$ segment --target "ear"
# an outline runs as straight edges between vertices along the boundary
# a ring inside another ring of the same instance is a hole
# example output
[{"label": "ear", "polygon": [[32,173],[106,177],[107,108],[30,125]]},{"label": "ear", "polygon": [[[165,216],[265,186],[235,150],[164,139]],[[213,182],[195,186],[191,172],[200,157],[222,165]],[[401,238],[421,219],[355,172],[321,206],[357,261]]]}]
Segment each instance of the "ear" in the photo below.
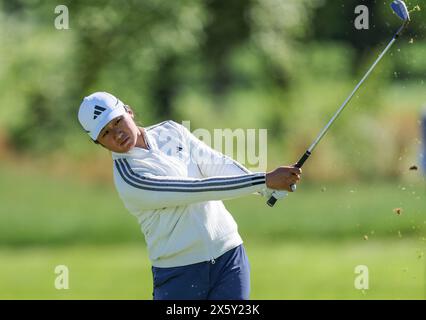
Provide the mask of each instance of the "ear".
[{"label": "ear", "polygon": [[134,118],[134,113],[130,107],[130,106],[125,105],[126,112],[129,113],[132,118]]}]

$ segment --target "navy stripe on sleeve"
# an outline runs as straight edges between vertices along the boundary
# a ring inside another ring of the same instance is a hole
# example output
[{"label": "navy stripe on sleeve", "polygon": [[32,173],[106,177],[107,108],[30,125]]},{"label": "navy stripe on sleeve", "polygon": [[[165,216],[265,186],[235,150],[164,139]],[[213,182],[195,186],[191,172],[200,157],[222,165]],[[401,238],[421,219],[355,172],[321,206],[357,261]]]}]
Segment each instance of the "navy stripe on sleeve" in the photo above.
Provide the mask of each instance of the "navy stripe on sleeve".
[{"label": "navy stripe on sleeve", "polygon": [[209,178],[199,179],[194,179],[194,182],[190,182],[186,180],[175,178],[177,179],[158,179],[152,178],[148,176],[142,176],[132,170],[130,165],[126,159],[120,159],[116,161],[118,161],[125,166],[130,176],[144,180],[142,182],[150,183],[163,186],[167,183],[169,185],[186,187],[191,184],[197,184],[193,186],[217,185],[230,184],[241,182],[246,182],[250,181],[254,179],[264,178],[263,174],[252,174],[244,176],[222,177]]},{"label": "navy stripe on sleeve", "polygon": [[126,183],[136,188],[155,191],[189,192],[221,191],[237,189],[253,186],[265,183],[265,176],[261,174],[253,174],[249,176],[235,177],[220,177],[203,179],[186,182],[184,180],[174,179],[158,179],[151,177],[143,176],[136,173],[132,170],[125,159],[117,159],[115,162],[116,167],[120,175]]}]

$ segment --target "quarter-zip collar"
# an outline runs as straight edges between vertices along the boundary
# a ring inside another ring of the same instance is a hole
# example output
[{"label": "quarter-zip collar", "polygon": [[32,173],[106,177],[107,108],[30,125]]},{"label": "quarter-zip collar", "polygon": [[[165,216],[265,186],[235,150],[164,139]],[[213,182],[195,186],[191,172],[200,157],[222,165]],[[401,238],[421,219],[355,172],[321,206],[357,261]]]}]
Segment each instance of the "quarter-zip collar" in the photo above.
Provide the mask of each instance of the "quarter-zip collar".
[{"label": "quarter-zip collar", "polygon": [[153,152],[156,146],[155,144],[155,140],[148,136],[151,134],[145,129],[141,132],[144,136],[145,140],[145,144],[147,145],[147,149],[139,147],[134,147],[131,149],[126,153],[121,153],[111,152],[114,160],[117,159],[121,158],[124,156],[128,156],[130,157]]}]

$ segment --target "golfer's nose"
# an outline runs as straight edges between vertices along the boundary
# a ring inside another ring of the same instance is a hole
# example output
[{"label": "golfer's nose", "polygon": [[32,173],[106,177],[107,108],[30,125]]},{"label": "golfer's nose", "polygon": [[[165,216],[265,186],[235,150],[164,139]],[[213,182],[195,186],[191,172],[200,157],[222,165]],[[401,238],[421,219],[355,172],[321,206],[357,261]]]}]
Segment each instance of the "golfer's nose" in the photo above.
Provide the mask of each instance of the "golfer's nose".
[{"label": "golfer's nose", "polygon": [[120,130],[114,129],[114,135],[115,139],[117,142],[121,140],[123,138],[124,132]]}]

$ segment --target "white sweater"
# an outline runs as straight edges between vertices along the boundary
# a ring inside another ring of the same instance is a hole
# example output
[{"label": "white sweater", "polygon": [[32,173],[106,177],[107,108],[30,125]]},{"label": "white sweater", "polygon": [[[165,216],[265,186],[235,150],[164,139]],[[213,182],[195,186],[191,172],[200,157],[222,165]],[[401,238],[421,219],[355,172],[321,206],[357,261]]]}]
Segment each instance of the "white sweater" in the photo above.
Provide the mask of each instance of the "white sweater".
[{"label": "white sweater", "polygon": [[185,127],[173,121],[167,121],[145,128],[148,150],[136,147],[124,154],[112,153],[114,164],[114,179],[117,190],[127,209],[138,219],[148,247],[149,257],[153,266],[160,267],[176,267],[214,259],[243,242],[237,230],[237,225],[221,200],[245,196],[255,193],[266,195],[265,173],[252,173],[230,158],[214,150],[191,134]]}]

